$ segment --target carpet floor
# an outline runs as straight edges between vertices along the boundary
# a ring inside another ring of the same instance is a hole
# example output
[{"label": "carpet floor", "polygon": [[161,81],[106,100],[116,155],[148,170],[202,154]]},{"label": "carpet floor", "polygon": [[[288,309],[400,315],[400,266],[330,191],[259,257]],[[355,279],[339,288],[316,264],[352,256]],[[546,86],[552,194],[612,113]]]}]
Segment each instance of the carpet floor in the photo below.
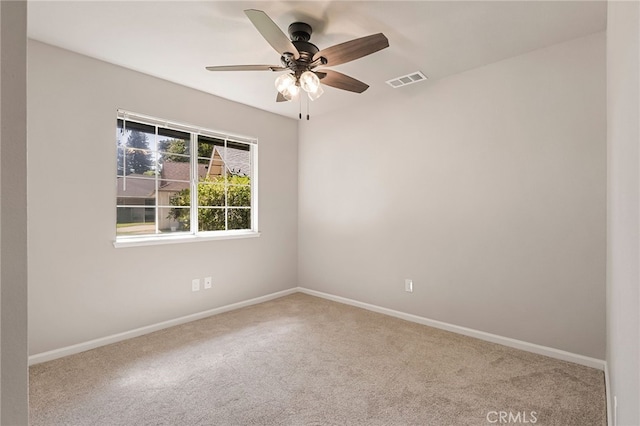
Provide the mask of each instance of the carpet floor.
[{"label": "carpet floor", "polygon": [[568,426],[600,426],[606,424],[605,385],[602,371],[494,344],[299,293],[211,317],[30,367],[30,425],[423,425],[492,425],[508,423]]}]

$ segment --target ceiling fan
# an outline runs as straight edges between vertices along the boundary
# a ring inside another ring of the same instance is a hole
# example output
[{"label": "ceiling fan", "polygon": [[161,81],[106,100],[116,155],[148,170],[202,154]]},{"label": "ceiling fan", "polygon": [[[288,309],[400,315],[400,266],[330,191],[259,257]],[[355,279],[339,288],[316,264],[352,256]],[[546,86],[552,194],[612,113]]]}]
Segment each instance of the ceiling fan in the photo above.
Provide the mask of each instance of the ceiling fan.
[{"label": "ceiling fan", "polygon": [[288,26],[289,39],[264,11],[250,9],[244,11],[255,27],[265,39],[281,56],[281,65],[242,65],[210,66],[205,68],[210,71],[271,71],[275,72],[290,71],[276,78],[275,84],[278,91],[276,102],[297,100],[302,89],[312,101],[316,99],[324,93],[320,83],[336,88],[357,93],[363,93],[369,86],[359,80],[333,70],[323,68],[316,70],[317,67],[339,65],[368,55],[388,47],[389,43],[387,38],[381,33],[375,34],[338,44],[321,50],[313,44],[309,42],[312,32],[311,26],[302,22],[295,22]]}]

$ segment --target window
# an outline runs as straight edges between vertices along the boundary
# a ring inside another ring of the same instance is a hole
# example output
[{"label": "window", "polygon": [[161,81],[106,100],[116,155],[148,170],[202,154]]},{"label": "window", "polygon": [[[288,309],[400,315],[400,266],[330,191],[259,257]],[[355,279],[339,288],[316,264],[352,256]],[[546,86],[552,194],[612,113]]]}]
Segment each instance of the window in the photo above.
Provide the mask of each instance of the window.
[{"label": "window", "polygon": [[257,162],[257,145],[255,140],[164,121],[118,110],[116,133],[117,147],[117,209],[116,242],[129,242],[176,237],[205,237],[243,235],[257,232],[257,195],[255,166]]}]

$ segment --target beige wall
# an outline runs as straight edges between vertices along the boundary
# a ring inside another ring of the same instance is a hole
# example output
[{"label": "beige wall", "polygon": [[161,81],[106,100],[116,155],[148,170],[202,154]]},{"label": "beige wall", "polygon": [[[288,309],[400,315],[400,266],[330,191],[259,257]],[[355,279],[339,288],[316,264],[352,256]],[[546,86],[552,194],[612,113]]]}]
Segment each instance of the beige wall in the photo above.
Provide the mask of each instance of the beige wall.
[{"label": "beige wall", "polygon": [[[297,122],[116,66],[30,40],[28,59],[29,207],[29,332],[30,354],[37,354],[291,288],[297,286]],[[115,125],[117,108],[228,132],[259,137],[259,200],[261,237],[257,238],[114,249],[116,211],[115,160]],[[191,279],[213,276],[214,289],[191,292]]]},{"label": "beige wall", "polygon": [[26,187],[27,175],[26,158],[27,132],[26,123],[27,102],[26,95],[26,2],[13,2],[1,1],[0,6],[0,215],[1,223],[0,242],[0,425],[27,425],[28,419],[27,329],[27,210]]},{"label": "beige wall", "polygon": [[[385,105],[373,102],[367,107],[318,117],[300,124],[299,175],[299,278],[301,286],[396,310],[604,360],[605,352],[605,230],[606,210],[605,35],[601,33],[519,56],[447,78],[397,89],[396,102]],[[414,293],[404,292],[404,278],[414,279]]]},{"label": "beige wall", "polygon": [[607,305],[607,359],[610,373],[611,391],[610,399],[617,398],[617,425],[636,425],[640,424],[640,272],[640,131],[639,127],[640,105],[640,7],[638,2],[610,1],[608,5],[607,47],[608,207],[608,233],[607,250],[608,282]]}]

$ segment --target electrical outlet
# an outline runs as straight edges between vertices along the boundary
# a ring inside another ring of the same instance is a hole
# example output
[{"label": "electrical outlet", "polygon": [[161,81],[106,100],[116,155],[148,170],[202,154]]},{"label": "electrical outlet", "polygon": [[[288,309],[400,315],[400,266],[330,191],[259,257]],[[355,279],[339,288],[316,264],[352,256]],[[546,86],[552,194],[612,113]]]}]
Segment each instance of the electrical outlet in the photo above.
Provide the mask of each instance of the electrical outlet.
[{"label": "electrical outlet", "polygon": [[408,292],[413,292],[413,281],[410,279],[405,279],[405,291]]},{"label": "electrical outlet", "polygon": [[212,277],[205,277],[204,280],[204,289],[211,289],[212,285]]},{"label": "electrical outlet", "polygon": [[200,290],[200,279],[193,279],[192,282],[192,291],[195,292]]}]

